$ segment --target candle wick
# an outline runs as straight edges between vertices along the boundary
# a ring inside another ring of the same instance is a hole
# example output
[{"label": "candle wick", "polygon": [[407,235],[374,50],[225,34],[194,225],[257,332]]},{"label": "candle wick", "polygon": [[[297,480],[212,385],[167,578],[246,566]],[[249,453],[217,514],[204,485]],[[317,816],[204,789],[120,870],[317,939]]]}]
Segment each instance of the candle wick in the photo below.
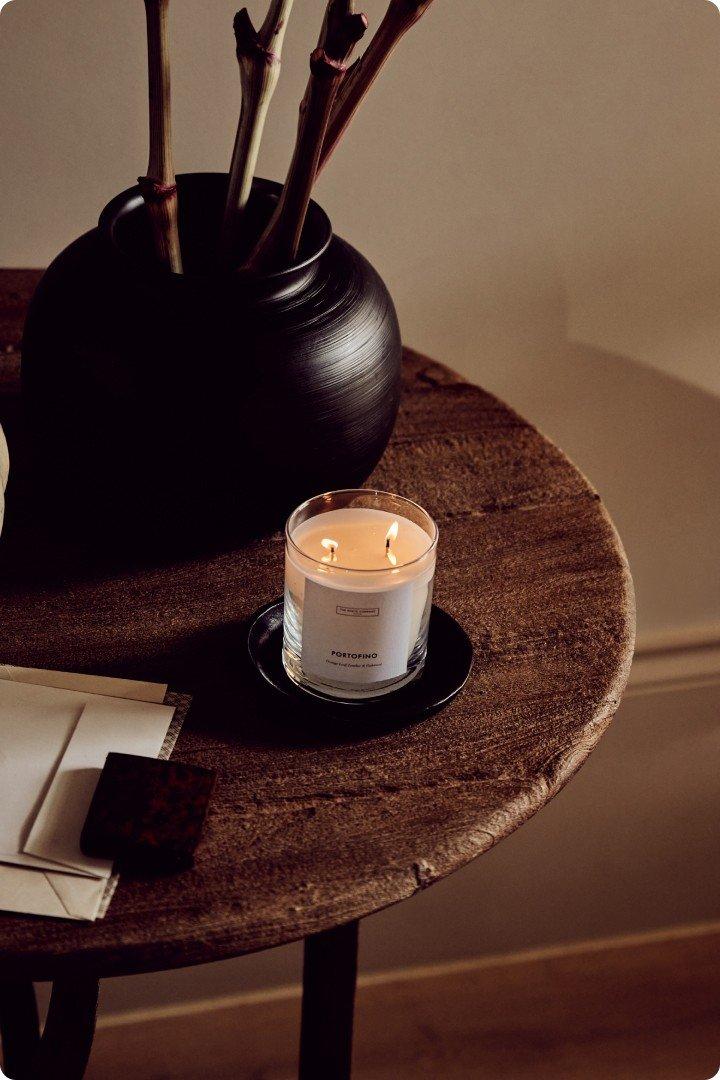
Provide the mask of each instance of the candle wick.
[{"label": "candle wick", "polygon": [[387,539],[386,537],[386,552],[389,552],[391,543],[389,536]]},{"label": "candle wick", "polygon": [[337,561],[336,554],[338,543],[331,538],[323,538],[320,542],[322,548],[324,548],[329,554],[322,556],[321,561],[325,563]]}]

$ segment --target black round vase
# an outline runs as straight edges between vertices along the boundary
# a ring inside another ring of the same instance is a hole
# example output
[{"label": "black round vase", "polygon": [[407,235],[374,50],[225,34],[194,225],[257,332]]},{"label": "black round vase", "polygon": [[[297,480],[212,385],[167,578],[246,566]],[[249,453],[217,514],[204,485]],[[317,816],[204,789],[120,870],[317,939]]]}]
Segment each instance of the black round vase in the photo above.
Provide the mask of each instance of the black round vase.
[{"label": "black round vase", "polygon": [[[40,493],[55,522],[85,529],[99,524],[107,539],[153,536],[216,540],[218,536],[259,531],[276,523],[300,501],[323,490],[360,485],[375,467],[390,437],[398,407],[401,346],[396,314],[389,293],[376,271],[356,250],[335,235],[322,208],[311,202],[298,261],[289,269],[257,278],[215,271],[215,257],[227,177],[221,174],[190,174],[178,177],[184,275],[171,274],[155,267],[145,210],[138,187],[119,194],[103,211],[98,228],[74,241],[47,269],[30,306],[22,344],[22,387]],[[279,196],[279,184],[257,179],[248,213],[249,229],[259,231]]]}]

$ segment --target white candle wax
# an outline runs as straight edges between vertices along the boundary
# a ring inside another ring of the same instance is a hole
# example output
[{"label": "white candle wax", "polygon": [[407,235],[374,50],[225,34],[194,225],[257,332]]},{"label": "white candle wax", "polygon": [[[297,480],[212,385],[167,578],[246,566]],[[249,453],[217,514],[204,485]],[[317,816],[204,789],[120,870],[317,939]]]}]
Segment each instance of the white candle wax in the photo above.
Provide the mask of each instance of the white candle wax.
[{"label": "white candle wax", "polygon": [[317,514],[297,525],[290,533],[286,553],[285,663],[290,675],[333,697],[367,697],[385,693],[416,674],[424,659],[424,646],[431,603],[435,558],[435,527],[428,518],[432,534],[404,515],[373,507],[349,506]]},{"label": "white candle wax", "polygon": [[[395,572],[395,580],[404,579],[403,568],[421,557],[428,549],[430,542],[428,535],[420,526],[407,518],[379,509],[350,507],[343,509],[329,511],[300,524],[294,532],[292,538],[295,545],[306,556],[318,564],[318,573],[322,576],[328,567],[339,566],[356,571],[390,570]],[[337,543],[327,544],[328,539]]]}]

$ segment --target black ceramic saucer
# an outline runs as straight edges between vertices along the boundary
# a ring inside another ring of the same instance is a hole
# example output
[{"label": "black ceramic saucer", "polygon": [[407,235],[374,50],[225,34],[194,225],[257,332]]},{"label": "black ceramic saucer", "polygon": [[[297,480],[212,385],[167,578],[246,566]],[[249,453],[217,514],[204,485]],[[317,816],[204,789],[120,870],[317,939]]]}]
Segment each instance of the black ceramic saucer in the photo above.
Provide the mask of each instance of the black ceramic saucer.
[{"label": "black ceramic saucer", "polygon": [[252,617],[248,634],[248,647],[250,660],[268,690],[287,699],[294,709],[302,709],[304,721],[339,720],[358,728],[385,729],[404,725],[435,712],[450,701],[463,687],[470,672],[473,651],[469,638],[454,618],[437,606],[433,606],[430,621],[427,659],[423,672],[414,681],[387,695],[365,700],[341,701],[323,698],[304,691],[289,679],[282,664],[283,602],[280,598],[266,606]]}]

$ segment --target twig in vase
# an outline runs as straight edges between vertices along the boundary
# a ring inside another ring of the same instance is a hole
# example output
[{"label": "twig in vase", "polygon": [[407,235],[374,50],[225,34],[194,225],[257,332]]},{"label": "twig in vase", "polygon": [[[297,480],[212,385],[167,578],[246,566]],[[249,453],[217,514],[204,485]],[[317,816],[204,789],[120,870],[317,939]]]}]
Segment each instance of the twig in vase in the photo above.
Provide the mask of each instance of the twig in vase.
[{"label": "twig in vase", "polygon": [[337,92],[347,69],[346,64],[355,46],[368,27],[365,15],[354,12],[353,0],[329,0],[318,44],[310,59],[310,77],[301,105],[295,149],[281,197],[271,220],[244,268],[255,272],[290,265],[297,256],[308,206],[328,122]]},{"label": "twig in vase", "polygon": [[282,45],[293,0],[271,0],[267,15],[259,31],[255,30],[246,8],[235,15],[234,24],[242,94],[241,113],[232,158],[229,183],[221,236],[221,257],[224,264],[230,266],[241,246],[243,216],[248,202],[267,113],[280,75]]},{"label": "twig in vase", "polygon": [[183,273],[177,222],[177,195],[172,155],[171,135],[170,72],[168,40],[168,0],[145,0],[147,28],[149,97],[149,156],[147,176],[138,178],[138,182],[149,213],[156,252],[161,263],[175,273]]},{"label": "twig in vase", "polygon": [[390,0],[385,16],[362,56],[351,67],[337,94],[323,144],[318,172],[324,167],[354,116],[363,99],[371,87],[385,63],[404,34],[417,22],[430,6],[433,0]]}]

